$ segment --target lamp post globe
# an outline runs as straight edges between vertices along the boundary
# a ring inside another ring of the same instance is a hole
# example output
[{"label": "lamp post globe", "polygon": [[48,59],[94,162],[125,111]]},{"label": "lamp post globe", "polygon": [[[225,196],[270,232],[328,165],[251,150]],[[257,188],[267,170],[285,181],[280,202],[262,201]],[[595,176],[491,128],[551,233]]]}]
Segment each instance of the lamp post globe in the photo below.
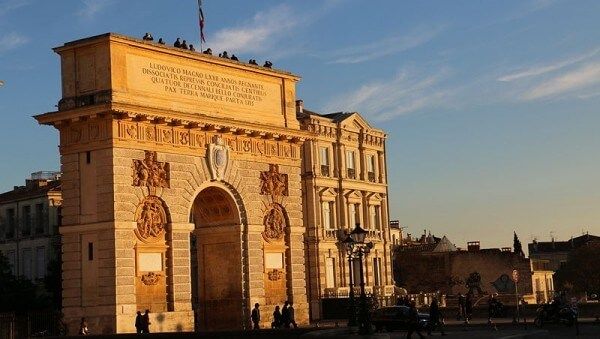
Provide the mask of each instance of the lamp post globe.
[{"label": "lamp post globe", "polygon": [[364,244],[364,241],[368,232],[361,227],[359,223],[357,223],[354,228],[351,232],[349,236],[353,239],[355,243],[360,244]]}]

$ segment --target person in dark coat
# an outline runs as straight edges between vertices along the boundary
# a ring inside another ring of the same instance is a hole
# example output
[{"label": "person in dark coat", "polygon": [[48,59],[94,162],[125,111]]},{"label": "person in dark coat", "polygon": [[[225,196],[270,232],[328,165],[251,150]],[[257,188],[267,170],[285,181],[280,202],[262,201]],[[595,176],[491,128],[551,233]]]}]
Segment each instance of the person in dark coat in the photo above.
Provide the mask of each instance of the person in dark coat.
[{"label": "person in dark coat", "polygon": [[142,323],[143,333],[150,333],[149,329],[150,323],[151,325],[149,318],[149,313],[150,313],[148,309],[146,309],[142,319]]},{"label": "person in dark coat", "polygon": [[260,329],[260,316],[259,303],[255,303],[254,308],[251,313],[251,318],[253,325],[253,329],[256,330]]},{"label": "person in dark coat", "polygon": [[283,325],[285,328],[289,328],[290,326],[290,318],[288,306],[289,304],[288,300],[287,302],[286,300],[282,309],[282,321]]},{"label": "person in dark coat", "polygon": [[465,316],[464,314],[465,319],[465,323],[468,323],[471,318],[473,307],[472,294],[470,293],[468,293],[465,300]]},{"label": "person in dark coat", "polygon": [[459,320],[465,317],[465,298],[460,292],[458,295],[458,309],[457,320]]},{"label": "person in dark coat", "polygon": [[137,311],[137,315],[135,321],[135,326],[137,334],[141,334],[143,330],[143,318],[140,311]]},{"label": "person in dark coat", "polygon": [[408,339],[412,338],[412,334],[416,332],[419,335],[420,339],[424,337],[422,333],[420,332],[418,314],[418,310],[417,310],[415,301],[410,302],[409,316],[409,320],[407,336],[406,338]]},{"label": "person in dark coat", "polygon": [[[289,324],[293,325],[294,328],[297,328],[297,325],[295,321],[295,311],[293,307],[293,303],[291,302],[289,302],[288,310]],[[288,326],[289,328],[289,325]]]},{"label": "person in dark coat", "polygon": [[445,335],[443,324],[443,316],[439,308],[439,304],[437,298],[434,297],[430,305],[429,314],[430,315],[428,327],[428,335],[431,335],[432,331],[438,328],[440,329],[442,335]]},{"label": "person in dark coat", "polygon": [[280,311],[280,307],[277,305],[273,313],[273,318],[272,327],[273,329],[277,329],[281,328],[282,324],[282,315]]}]

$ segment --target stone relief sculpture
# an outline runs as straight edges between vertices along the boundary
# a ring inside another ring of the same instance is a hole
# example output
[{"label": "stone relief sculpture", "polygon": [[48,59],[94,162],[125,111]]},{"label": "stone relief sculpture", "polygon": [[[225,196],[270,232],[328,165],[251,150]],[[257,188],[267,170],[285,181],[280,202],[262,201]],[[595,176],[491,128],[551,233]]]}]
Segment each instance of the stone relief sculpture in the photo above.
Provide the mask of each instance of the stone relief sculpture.
[{"label": "stone relief sculpture", "polygon": [[466,280],[465,283],[469,291],[467,292],[470,294],[474,294],[474,291],[477,291],[479,296],[480,295],[484,293],[481,287],[481,276],[478,272],[474,271],[476,272],[472,272]]},{"label": "stone relief sculpture", "polygon": [[288,178],[287,174],[279,173],[279,166],[275,164],[269,164],[269,171],[261,172],[261,188],[260,195],[269,195],[273,197],[288,196]]},{"label": "stone relief sculpture", "polygon": [[220,136],[215,136],[212,143],[208,145],[208,156],[207,154],[208,167],[210,170],[212,180],[220,180],[224,177],[227,166],[229,162],[229,150]]},{"label": "stone relief sculpture", "polygon": [[162,275],[157,273],[151,272],[150,272],[141,276],[141,281],[146,285],[156,285],[159,281],[161,276]]},{"label": "stone relief sculpture", "polygon": [[132,168],[133,170],[133,186],[158,187],[169,187],[169,164],[165,162],[161,162],[157,161],[157,152],[149,151],[145,151],[145,158],[141,160],[134,159]]},{"label": "stone relief sculpture", "polygon": [[494,286],[498,293],[514,293],[515,289],[515,285],[514,283],[508,275],[509,274],[502,274],[491,284]]},{"label": "stone relief sculpture", "polygon": [[283,278],[283,273],[282,271],[277,269],[273,269],[267,273],[268,277],[269,280],[273,281],[277,281]]},{"label": "stone relief sculpture", "polygon": [[147,196],[144,200],[138,207],[138,210],[136,216],[137,229],[135,231],[136,236],[141,240],[145,242],[154,242],[160,240],[165,230],[166,224],[167,222],[166,213],[161,200],[155,196]]},{"label": "stone relief sculpture", "polygon": [[285,223],[286,225],[284,210],[282,206],[276,203],[272,203],[269,208],[265,214],[263,223],[266,229],[263,232],[263,237],[269,242],[283,239],[284,233]]}]

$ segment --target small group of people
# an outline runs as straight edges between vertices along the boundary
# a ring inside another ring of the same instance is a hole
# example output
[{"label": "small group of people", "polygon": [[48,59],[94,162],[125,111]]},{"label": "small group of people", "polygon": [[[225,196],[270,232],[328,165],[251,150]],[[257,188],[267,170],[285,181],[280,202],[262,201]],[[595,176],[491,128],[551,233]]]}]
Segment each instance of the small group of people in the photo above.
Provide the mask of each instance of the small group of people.
[{"label": "small group of people", "polygon": [[[290,301],[286,301],[281,309],[277,304],[273,313],[273,320],[271,324],[271,328],[275,329],[286,328],[291,328],[291,326],[297,329],[297,324],[295,321],[295,311],[293,307],[293,303]],[[256,303],[253,308],[251,314],[251,320],[253,324],[253,329],[257,330],[260,329],[260,322],[261,318],[260,311],[260,307],[259,303]]]},{"label": "small group of people", "polygon": [[151,323],[149,319],[149,315],[150,311],[146,309],[144,314],[143,314],[139,311],[137,311],[136,319],[135,320],[135,324],[136,332],[139,334],[145,334],[150,333],[149,327]]},{"label": "small group of people", "polygon": [[[188,45],[187,40],[181,40],[181,38],[177,38],[175,42],[173,43],[173,47],[180,48],[186,50],[195,51],[195,47],[191,44]],[[239,59],[234,53],[230,57],[227,51],[218,54],[219,57],[235,61],[239,61]],[[141,38],[145,41],[155,41],[151,33],[148,32]],[[272,68],[273,65],[272,62],[267,60],[263,65],[263,67],[268,68]],[[201,52],[202,54],[213,55],[212,49],[209,48]],[[252,65],[259,65],[255,59],[251,59],[247,62]],[[158,44],[165,45],[165,43],[162,38],[159,37]]]}]

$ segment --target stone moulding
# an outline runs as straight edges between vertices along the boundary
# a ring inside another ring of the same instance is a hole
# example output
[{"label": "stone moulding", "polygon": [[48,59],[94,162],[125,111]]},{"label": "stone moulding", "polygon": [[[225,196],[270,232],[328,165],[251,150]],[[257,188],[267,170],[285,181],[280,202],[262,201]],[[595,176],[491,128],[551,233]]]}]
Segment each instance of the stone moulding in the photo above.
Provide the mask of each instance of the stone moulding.
[{"label": "stone moulding", "polygon": [[148,272],[150,273],[143,274],[141,277],[141,279],[142,283],[148,286],[155,285],[157,285],[160,280],[161,274],[153,272]]},{"label": "stone moulding", "polygon": [[155,196],[148,196],[139,204],[136,214],[137,229],[134,231],[137,237],[143,242],[149,243],[158,241],[162,239],[164,234],[167,222],[167,216],[161,200]]}]

